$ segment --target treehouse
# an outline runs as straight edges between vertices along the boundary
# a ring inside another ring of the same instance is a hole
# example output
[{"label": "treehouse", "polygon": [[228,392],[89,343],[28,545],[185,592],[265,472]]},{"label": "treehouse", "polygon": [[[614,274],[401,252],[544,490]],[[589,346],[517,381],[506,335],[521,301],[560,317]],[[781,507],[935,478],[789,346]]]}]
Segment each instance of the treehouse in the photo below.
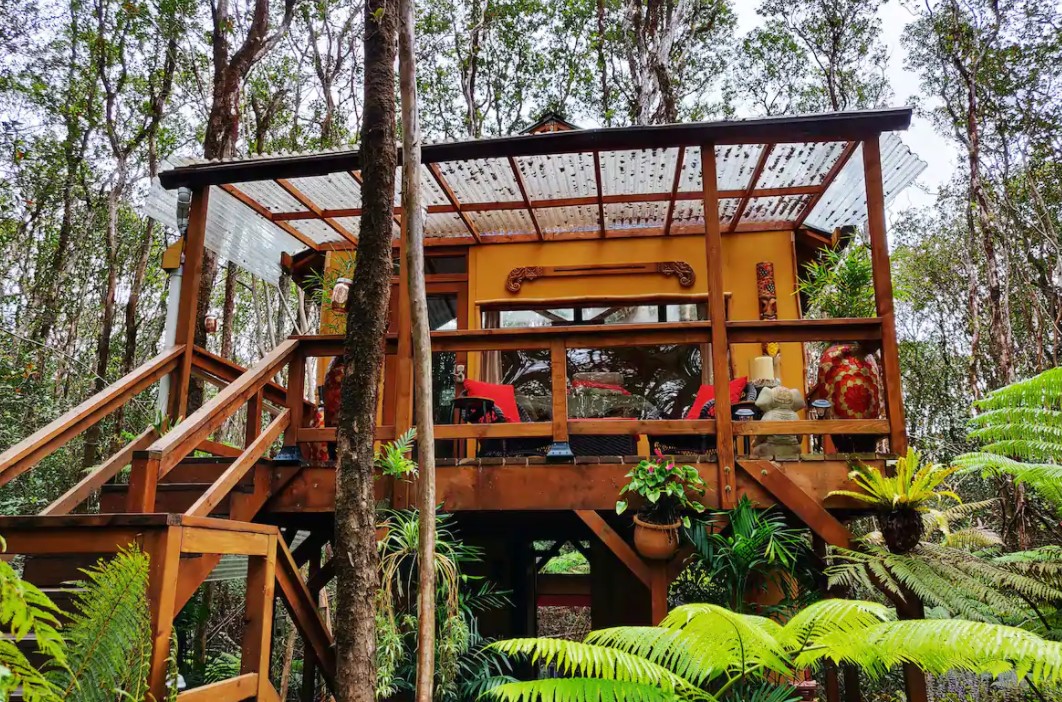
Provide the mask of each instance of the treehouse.
[{"label": "treehouse", "polygon": [[[909,108],[725,122],[582,130],[550,117],[519,136],[424,146],[421,176],[426,205],[426,279],[432,343],[438,500],[457,520],[462,536],[486,549],[486,574],[513,593],[511,615],[482,624],[491,635],[533,635],[536,606],[589,605],[594,627],[658,621],[666,611],[668,585],[682,566],[683,552],[667,560],[647,560],[631,544],[631,518],[614,514],[618,494],[632,465],[659,452],[697,468],[709,487],[702,501],[711,508],[731,508],[743,495],[807,525],[819,543],[848,544],[846,520],[859,513],[858,504],[828,494],[846,486],[850,459],[880,464],[907,449],[884,208],[925,166],[895,135],[911,122]],[[317,594],[334,574],[321,549],[333,534],[335,413],[328,400],[340,380],[331,360],[342,353],[345,289],[357,254],[362,163],[355,150],[190,163],[163,172],[148,201],[152,216],[182,232],[180,260],[174,260],[170,333],[160,355],[0,456],[0,484],[11,480],[156,382],[168,415],[185,419],[161,436],[149,427],[39,515],[0,518],[10,552],[28,554],[26,576],[53,587],[88,557],[137,541],[152,556],[153,690],[161,697],[172,619],[224,556],[248,557],[248,598],[241,676],[180,695],[182,700],[274,698],[267,667],[274,596],[289,609],[306,645],[308,667],[330,682],[335,658]],[[335,299],[324,303],[320,333],[290,337],[248,369],[194,345],[204,248],[270,282],[284,274]],[[824,249],[844,245],[859,227],[870,242],[876,317],[805,319],[798,272]],[[396,192],[394,215],[395,271],[376,439],[392,441],[414,425],[409,289],[400,269],[403,215]],[[544,576],[538,570],[567,542],[586,555],[591,567],[587,576]],[[376,496],[397,509],[412,505],[415,483],[380,478]],[[216,430],[245,408],[245,445],[233,448],[213,441]],[[193,377],[221,388],[197,410],[186,412]],[[84,507],[97,494],[98,515]],[[115,477],[131,465],[128,483]]]}]

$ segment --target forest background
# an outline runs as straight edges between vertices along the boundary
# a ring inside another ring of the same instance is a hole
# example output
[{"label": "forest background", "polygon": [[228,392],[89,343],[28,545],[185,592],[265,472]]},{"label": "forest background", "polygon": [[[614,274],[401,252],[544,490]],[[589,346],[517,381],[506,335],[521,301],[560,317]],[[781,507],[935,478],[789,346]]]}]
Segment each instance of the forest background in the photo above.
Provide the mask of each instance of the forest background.
[{"label": "forest background", "polygon": [[[1062,8],[1033,0],[559,0],[426,0],[418,4],[418,52],[422,128],[430,140],[513,134],[550,109],[583,126],[615,126],[915,104],[917,126],[907,139],[931,165],[916,195],[902,199],[889,215],[908,426],[914,444],[942,462],[969,448],[966,434],[971,402],[989,390],[1057,365],[1062,339]],[[0,7],[0,447],[8,446],[158,352],[165,311],[166,279],[160,253],[177,238],[142,214],[150,179],[170,159],[186,156],[228,157],[355,145],[360,121],[363,5],[345,0],[11,0]],[[220,333],[201,338],[212,350],[249,365],[290,333],[316,329],[318,306],[282,277],[279,285],[263,283],[224,261],[208,260],[203,306],[220,311]],[[51,501],[127,436],[153,419],[154,403],[143,398],[0,492],[0,513],[32,512]],[[1062,538],[1055,515],[1006,480],[978,489],[1002,492],[997,525],[1012,548]],[[824,305],[861,271],[858,245],[851,247],[823,297]]]}]

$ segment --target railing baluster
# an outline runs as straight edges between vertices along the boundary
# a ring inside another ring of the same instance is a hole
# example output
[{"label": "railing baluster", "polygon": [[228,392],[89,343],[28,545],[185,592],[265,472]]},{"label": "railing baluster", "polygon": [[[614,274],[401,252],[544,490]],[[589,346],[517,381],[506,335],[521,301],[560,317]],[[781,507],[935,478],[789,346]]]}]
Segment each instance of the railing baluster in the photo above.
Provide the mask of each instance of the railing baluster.
[{"label": "railing baluster", "polygon": [[565,343],[562,338],[551,342],[550,346],[552,423],[554,445],[569,442],[568,421],[567,375],[567,356]]}]

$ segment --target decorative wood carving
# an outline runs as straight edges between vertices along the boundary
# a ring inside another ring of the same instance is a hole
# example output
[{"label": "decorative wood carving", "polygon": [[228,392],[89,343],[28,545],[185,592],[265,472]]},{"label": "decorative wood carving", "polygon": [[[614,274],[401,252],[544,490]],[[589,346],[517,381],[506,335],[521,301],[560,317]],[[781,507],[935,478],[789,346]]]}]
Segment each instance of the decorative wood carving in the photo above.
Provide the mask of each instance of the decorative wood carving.
[{"label": "decorative wood carving", "polygon": [[693,286],[696,278],[694,270],[691,265],[683,261],[664,261],[660,262],[621,264],[591,264],[567,266],[535,266],[514,268],[509,273],[506,282],[506,289],[513,294],[519,293],[524,283],[547,277],[582,277],[593,276],[653,274],[676,278],[681,287],[688,288]]}]

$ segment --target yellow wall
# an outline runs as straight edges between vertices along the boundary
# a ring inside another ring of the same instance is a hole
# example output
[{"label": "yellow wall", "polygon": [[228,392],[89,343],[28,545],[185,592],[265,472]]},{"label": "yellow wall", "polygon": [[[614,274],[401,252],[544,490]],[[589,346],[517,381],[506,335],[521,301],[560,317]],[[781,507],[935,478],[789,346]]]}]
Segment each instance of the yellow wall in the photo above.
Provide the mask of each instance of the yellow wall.
[{"label": "yellow wall", "polygon": [[[485,301],[603,296],[707,293],[707,265],[704,239],[698,235],[681,237],[595,240],[509,244],[472,247],[469,256],[469,324],[477,329],[481,321],[478,303]],[[757,320],[759,315],[755,270],[758,261],[774,262],[780,320],[800,318],[796,285],[796,274],[792,231],[728,234],[723,237],[724,271],[724,290],[731,293],[730,320]],[[682,288],[674,277],[650,275],[547,278],[525,283],[520,293],[514,295],[505,289],[506,278],[513,268],[527,266],[553,266],[595,263],[606,264],[669,261],[685,261],[693,267],[697,278],[692,288]],[[781,379],[784,385],[804,390],[804,367],[800,344],[783,344],[782,348]],[[761,353],[759,344],[732,346],[736,373],[747,374],[750,360]],[[475,372],[475,359],[470,358],[469,372]]]},{"label": "yellow wall", "polygon": [[[641,238],[521,243],[476,246],[469,249],[469,327],[478,329],[480,322],[479,303],[485,301],[602,296],[674,294],[704,294],[708,291],[704,239],[699,236]],[[777,305],[779,319],[795,319],[800,317],[798,298],[795,293],[797,276],[792,231],[728,234],[723,236],[724,290],[731,293],[730,316],[732,320],[757,320],[759,316],[755,271],[756,262],[767,261],[774,263],[778,296]],[[525,284],[521,292],[515,295],[505,289],[506,278],[513,268],[527,266],[550,266],[595,263],[619,264],[657,261],[684,261],[693,267],[696,277],[693,288],[682,288],[674,277],[651,275],[546,278]],[[804,366],[800,344],[782,344],[781,379],[784,385],[804,390]],[[761,353],[759,344],[732,346],[735,368],[739,375],[747,374],[750,360]],[[333,252],[328,255],[327,264],[329,272],[349,266],[350,252]],[[322,315],[322,332],[329,333],[342,332],[326,305]],[[468,372],[474,378],[479,354],[470,354]]]}]

